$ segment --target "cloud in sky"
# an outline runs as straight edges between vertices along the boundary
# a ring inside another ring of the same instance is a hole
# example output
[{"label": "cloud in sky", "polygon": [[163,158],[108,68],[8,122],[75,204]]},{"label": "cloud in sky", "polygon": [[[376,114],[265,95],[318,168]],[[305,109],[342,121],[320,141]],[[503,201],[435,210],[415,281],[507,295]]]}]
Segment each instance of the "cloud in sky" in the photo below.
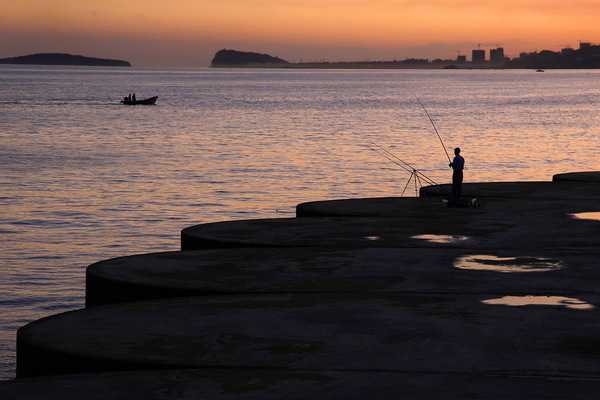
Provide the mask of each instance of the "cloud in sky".
[{"label": "cloud in sky", "polygon": [[142,65],[202,66],[208,64],[214,51],[224,47],[272,52],[294,60],[343,59],[423,57],[453,57],[456,50],[466,51],[478,43],[503,44],[512,55],[523,50],[545,47],[556,48],[569,43],[574,46],[578,40],[600,40],[600,25],[596,22],[600,12],[600,1],[576,0],[568,2],[555,0],[506,0],[502,1],[446,0],[225,0],[216,1],[177,0],[21,0],[4,5],[0,18],[0,57],[38,51],[55,51],[76,52],[100,56],[125,58]]}]

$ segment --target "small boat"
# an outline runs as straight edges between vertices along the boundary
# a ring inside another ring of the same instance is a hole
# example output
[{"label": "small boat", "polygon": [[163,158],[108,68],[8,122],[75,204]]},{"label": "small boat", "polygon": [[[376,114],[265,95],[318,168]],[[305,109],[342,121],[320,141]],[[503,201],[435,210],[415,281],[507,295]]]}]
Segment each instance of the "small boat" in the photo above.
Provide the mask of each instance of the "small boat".
[{"label": "small boat", "polygon": [[137,100],[133,101],[126,98],[122,100],[121,99],[121,104],[128,105],[155,105],[158,98],[158,96],[154,96],[154,97],[147,98],[142,100]]},{"label": "small boat", "polygon": [[542,69],[539,69],[535,72],[546,72]]}]

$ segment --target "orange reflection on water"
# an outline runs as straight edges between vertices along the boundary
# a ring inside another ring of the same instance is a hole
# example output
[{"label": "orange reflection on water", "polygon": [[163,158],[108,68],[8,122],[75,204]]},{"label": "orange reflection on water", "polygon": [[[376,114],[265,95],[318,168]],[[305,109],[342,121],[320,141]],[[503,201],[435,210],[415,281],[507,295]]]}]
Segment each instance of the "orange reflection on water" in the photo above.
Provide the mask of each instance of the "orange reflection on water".
[{"label": "orange reflection on water", "polygon": [[365,236],[364,239],[368,241],[377,241],[383,239],[379,236]]},{"label": "orange reflection on water", "polygon": [[462,242],[468,240],[469,238],[468,236],[456,235],[443,235],[425,234],[420,235],[415,235],[410,238],[418,240],[423,240],[431,243],[440,244],[452,244]]},{"label": "orange reflection on water", "polygon": [[583,220],[600,221],[600,212],[585,212],[581,213],[577,213],[569,214],[570,217],[574,219],[581,220]]},{"label": "orange reflection on water", "polygon": [[526,296],[505,296],[500,298],[490,299],[482,301],[484,304],[493,305],[502,305],[522,307],[523,306],[558,306],[576,310],[591,310],[595,308],[595,306],[584,301],[576,298],[557,296],[540,296],[528,295]]},{"label": "orange reflection on water", "polygon": [[545,272],[562,269],[563,265],[560,261],[546,258],[526,257],[500,257],[493,255],[469,255],[460,257],[454,262],[454,267],[458,269],[485,271],[493,271],[503,273]]}]

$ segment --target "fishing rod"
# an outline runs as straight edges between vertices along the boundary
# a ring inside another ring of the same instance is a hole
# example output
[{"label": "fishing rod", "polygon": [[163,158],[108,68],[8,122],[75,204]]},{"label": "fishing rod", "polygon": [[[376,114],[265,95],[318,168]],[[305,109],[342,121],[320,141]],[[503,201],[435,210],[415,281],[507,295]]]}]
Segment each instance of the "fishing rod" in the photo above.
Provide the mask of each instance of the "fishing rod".
[{"label": "fishing rod", "polygon": [[416,169],[406,162],[400,159],[392,153],[383,147],[373,143],[372,146],[375,146],[379,148],[371,147],[368,148],[372,150],[383,156],[393,163],[401,168],[405,171],[411,173],[404,187],[400,196],[404,196],[405,193],[409,186],[412,180],[414,183],[415,197],[419,197],[419,188],[423,186],[423,181],[428,184],[432,185],[436,185],[437,183]]},{"label": "fishing rod", "polygon": [[415,98],[420,105],[423,109],[428,118],[431,123],[436,134],[443,148],[449,162],[449,163],[453,163],[452,162],[446,147],[438,130],[436,126],[434,121],[426,108],[419,98],[415,95]]},{"label": "fishing rod", "polygon": [[[435,181],[427,176],[417,169],[412,165],[401,159],[393,153],[382,146],[376,143],[370,143],[370,145],[375,147],[384,153],[379,153],[395,164],[399,166],[406,171],[416,175],[417,178],[419,178],[419,184],[421,179],[427,183],[433,185],[438,185]],[[378,151],[376,149],[370,148],[374,151]]]},{"label": "fishing rod", "polygon": [[379,149],[383,153],[379,153],[392,162],[402,168],[407,172],[414,174],[424,180],[427,184],[438,185],[435,181],[410,164],[402,160],[390,151],[377,144],[371,144],[379,148],[377,149],[370,148],[374,151],[376,151]]},{"label": "fishing rod", "polygon": [[412,168],[410,168],[407,166],[394,159],[390,155],[386,154],[382,149],[371,147],[376,145],[371,144],[367,147],[371,150],[383,156],[387,159],[401,168],[405,171],[408,172],[412,172]]},{"label": "fishing rod", "polygon": [[398,157],[390,151],[383,147],[383,146],[379,145],[376,143],[372,142],[371,145],[376,147],[384,153],[390,157],[393,158],[402,164],[405,168],[406,169],[410,171],[415,170],[415,168],[414,167]]}]

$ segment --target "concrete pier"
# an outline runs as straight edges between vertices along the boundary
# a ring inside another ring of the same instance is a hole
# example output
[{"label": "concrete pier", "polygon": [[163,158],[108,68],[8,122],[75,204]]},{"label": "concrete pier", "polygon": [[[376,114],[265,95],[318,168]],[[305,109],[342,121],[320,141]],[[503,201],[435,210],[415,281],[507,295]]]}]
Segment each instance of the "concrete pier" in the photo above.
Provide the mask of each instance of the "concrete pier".
[{"label": "concrete pier", "polygon": [[[200,368],[267,368],[312,371],[374,371],[464,374],[473,372],[517,376],[573,376],[600,375],[600,365],[597,361],[600,347],[600,298],[591,294],[556,301],[554,305],[499,305],[503,296],[493,295],[371,294],[344,294],[333,295],[318,294],[253,296],[226,296],[210,298],[185,298],[104,306],[61,314],[34,322],[18,331],[18,377],[120,370]],[[544,303],[544,299],[533,299],[534,304]]]},{"label": "concrete pier", "polygon": [[584,378],[568,377],[499,376],[476,374],[438,374],[382,372],[368,372],[260,370],[232,370],[205,369],[201,370],[174,370],[118,372],[98,374],[81,374],[29,379],[0,383],[0,397],[4,400],[104,400],[110,399],[127,400],[203,399],[220,400],[279,400],[332,399],[363,400],[366,395],[375,399],[408,398],[418,400],[433,399],[432,392],[443,393],[444,400],[461,400],[475,398],[491,400],[503,400],[516,398],[590,400],[589,394],[597,392],[600,386],[600,381],[589,377]]},{"label": "concrete pier", "polygon": [[343,199],[299,204],[296,218],[233,221],[192,226],[181,231],[182,251],[138,255],[103,261],[89,266],[86,277],[86,309],[43,318],[19,329],[17,337],[17,381],[0,384],[0,398],[38,399],[103,398],[164,398],[259,399],[399,397],[422,399],[591,398],[600,388],[600,268],[600,185],[595,184],[599,172],[555,175],[554,182],[510,182],[465,184],[465,196],[480,198],[481,208],[449,208],[441,201],[450,192],[449,184],[423,188],[420,198]]},{"label": "concrete pier", "polygon": [[[557,182],[501,182],[467,183],[463,184],[463,197],[475,197],[483,199],[492,197],[499,198],[532,199],[547,200],[572,200],[600,199],[600,186],[596,185],[582,185],[581,182],[572,181],[559,178]],[[451,185],[449,184],[424,187],[420,190],[420,197],[443,197],[447,198],[451,192]]]},{"label": "concrete pier", "polygon": [[476,252],[466,249],[406,249],[374,248],[354,249],[313,248],[259,249],[248,248],[235,250],[213,250],[147,254],[118,258],[97,263],[87,268],[86,301],[88,307],[106,304],[185,296],[209,296],[229,294],[328,293],[394,292],[423,293],[542,295],[559,295],[600,294],[600,270],[596,267],[600,253],[579,254],[571,252],[541,251],[524,252],[516,250]]}]

